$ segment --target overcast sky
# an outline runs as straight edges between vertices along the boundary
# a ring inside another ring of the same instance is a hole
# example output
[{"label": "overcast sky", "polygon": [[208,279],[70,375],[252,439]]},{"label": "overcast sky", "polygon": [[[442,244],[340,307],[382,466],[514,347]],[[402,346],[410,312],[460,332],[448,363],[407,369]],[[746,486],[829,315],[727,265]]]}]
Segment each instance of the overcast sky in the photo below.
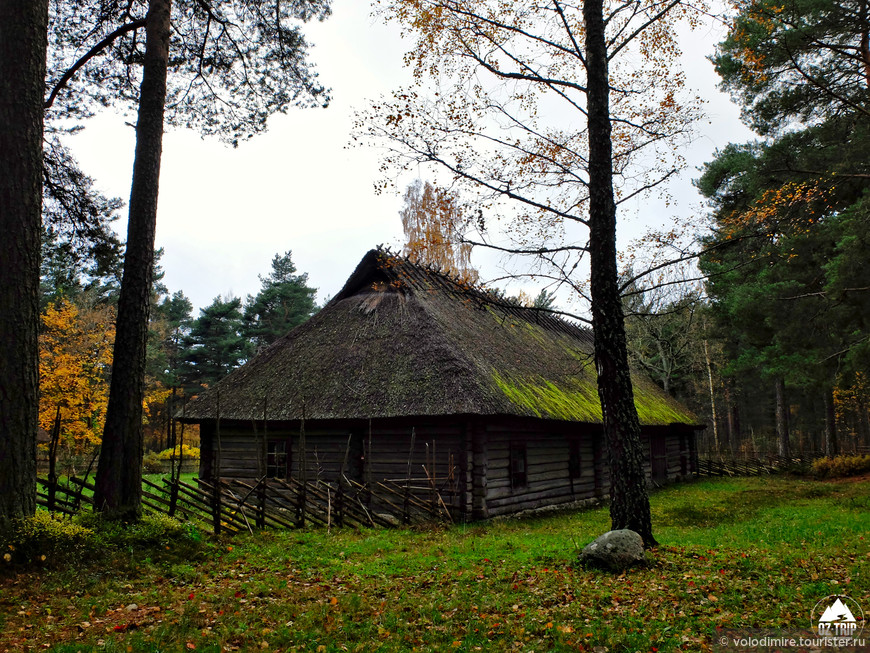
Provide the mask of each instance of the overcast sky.
[{"label": "overcast sky", "polygon": [[[289,249],[300,272],[307,272],[321,303],[337,292],[367,250],[381,243],[401,248],[400,198],[392,194],[376,195],[372,184],[378,176],[378,152],[347,147],[354,111],[410,79],[401,62],[406,48],[395,26],[385,26],[370,16],[370,5],[364,0],[333,0],[333,15],[322,23],[307,26],[306,32],[314,47],[310,53],[324,85],[332,89],[332,102],[327,109],[296,110],[271,118],[268,132],[233,149],[214,139],[204,140],[194,133],[174,129],[165,136],[161,173],[156,246],[164,248],[165,283],[171,291],[182,290],[198,309],[209,304],[216,295],[246,296],[259,290],[258,274],[268,274],[272,257]],[[641,216],[626,216],[622,232],[640,229],[644,222],[665,220],[672,214],[687,216],[697,212],[700,200],[691,185],[697,166],[710,159],[715,148],[750,137],[739,122],[737,108],[715,88],[716,75],[706,58],[721,35],[703,30],[684,41],[684,61],[690,84],[709,99],[708,120],[688,155],[690,167],[673,188],[680,203],[669,208],[650,200]],[[82,167],[104,193],[128,200],[134,147],[134,129],[119,116],[105,115],[92,119],[71,144]],[[499,276],[499,267],[492,258],[473,256],[485,279]],[[124,235],[125,223],[117,226]]]}]

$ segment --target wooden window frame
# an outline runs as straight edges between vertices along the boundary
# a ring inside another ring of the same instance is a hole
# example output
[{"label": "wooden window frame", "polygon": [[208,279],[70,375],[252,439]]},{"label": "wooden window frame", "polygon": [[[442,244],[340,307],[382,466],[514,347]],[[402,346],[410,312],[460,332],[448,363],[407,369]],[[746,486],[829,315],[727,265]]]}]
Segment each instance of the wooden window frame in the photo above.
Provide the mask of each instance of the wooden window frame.
[{"label": "wooden window frame", "polygon": [[271,439],[267,441],[266,464],[266,477],[271,478],[284,479],[288,478],[289,472],[289,447],[286,439]]},{"label": "wooden window frame", "polygon": [[509,467],[510,485],[512,489],[515,489],[528,487],[528,466],[527,447],[526,442],[511,442],[509,452]]}]

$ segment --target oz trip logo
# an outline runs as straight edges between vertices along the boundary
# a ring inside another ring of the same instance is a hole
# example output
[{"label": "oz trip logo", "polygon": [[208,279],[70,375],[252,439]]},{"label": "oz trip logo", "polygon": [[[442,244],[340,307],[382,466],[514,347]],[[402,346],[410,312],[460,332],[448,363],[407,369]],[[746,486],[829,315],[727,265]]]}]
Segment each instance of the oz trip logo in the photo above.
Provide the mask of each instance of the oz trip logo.
[{"label": "oz trip logo", "polygon": [[812,624],[818,636],[823,637],[856,638],[860,635],[864,624],[864,617],[863,612],[857,602],[847,596],[841,595],[831,595],[819,601],[814,608],[812,614]]}]

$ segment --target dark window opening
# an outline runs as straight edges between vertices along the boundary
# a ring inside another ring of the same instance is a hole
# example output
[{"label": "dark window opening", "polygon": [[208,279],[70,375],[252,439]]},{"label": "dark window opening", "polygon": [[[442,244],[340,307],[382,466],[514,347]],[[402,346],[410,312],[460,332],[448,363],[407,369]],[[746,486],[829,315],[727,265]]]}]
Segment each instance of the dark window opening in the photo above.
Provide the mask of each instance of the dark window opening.
[{"label": "dark window opening", "polygon": [[577,479],[581,477],[582,473],[580,447],[580,441],[577,439],[573,439],[569,441],[569,475],[570,479]]},{"label": "dark window opening", "polygon": [[511,488],[525,487],[527,484],[527,468],[526,445],[523,443],[516,443],[511,445],[510,450],[510,472]]},{"label": "dark window opening", "polygon": [[283,479],[287,477],[288,460],[287,451],[287,444],[286,440],[272,440],[267,442],[267,449],[266,474],[267,478],[274,478]]},{"label": "dark window opening", "polygon": [[360,482],[364,480],[365,459],[364,443],[362,434],[358,432],[351,432],[347,454],[346,465],[344,469],[344,474],[346,478]]}]

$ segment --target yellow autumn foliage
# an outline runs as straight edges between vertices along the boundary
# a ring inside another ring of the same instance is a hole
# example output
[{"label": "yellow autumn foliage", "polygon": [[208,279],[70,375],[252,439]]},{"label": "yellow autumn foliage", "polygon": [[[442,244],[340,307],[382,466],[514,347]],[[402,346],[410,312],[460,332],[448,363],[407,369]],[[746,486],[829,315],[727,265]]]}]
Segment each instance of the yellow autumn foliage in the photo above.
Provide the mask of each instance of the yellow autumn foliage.
[{"label": "yellow autumn foliage", "polygon": [[418,179],[407,188],[404,198],[405,205],[400,214],[407,241],[403,251],[411,260],[426,265],[434,265],[443,272],[469,285],[476,283],[479,275],[470,263],[471,245],[462,239],[464,225],[458,202],[450,193],[431,184]]},{"label": "yellow autumn foliage", "polygon": [[42,316],[42,329],[39,339],[40,359],[39,363],[40,383],[39,426],[50,433],[59,406],[62,423],[61,440],[78,448],[87,443],[99,444],[104,423],[109,391],[108,381],[111,367],[113,342],[115,337],[114,312],[111,307],[79,307],[65,299],[61,299],[47,307]]}]

